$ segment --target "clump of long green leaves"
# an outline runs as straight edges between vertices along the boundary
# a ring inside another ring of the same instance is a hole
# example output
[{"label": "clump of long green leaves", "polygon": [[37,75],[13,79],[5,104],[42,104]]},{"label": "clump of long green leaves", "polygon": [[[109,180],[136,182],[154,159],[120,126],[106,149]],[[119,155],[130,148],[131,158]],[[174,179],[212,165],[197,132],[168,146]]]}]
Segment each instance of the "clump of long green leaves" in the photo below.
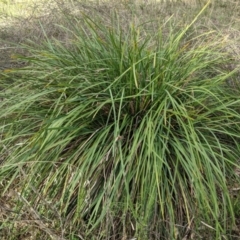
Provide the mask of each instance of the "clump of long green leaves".
[{"label": "clump of long green leaves", "polygon": [[61,229],[69,226],[73,232],[85,239],[120,239],[141,236],[141,239],[173,239],[186,236],[192,230],[196,239],[204,228],[218,237],[227,230],[226,223],[234,223],[234,215],[228,189],[227,181],[233,174],[234,164],[239,155],[238,147],[240,126],[239,102],[234,91],[230,94],[227,80],[233,77],[233,72],[227,71],[228,55],[223,53],[224,42],[212,32],[185,41],[184,37],[187,33],[188,27],[177,34],[170,32],[169,36],[161,36],[162,28],[152,36],[146,34],[141,26],[129,25],[129,31],[123,30],[116,24],[105,26],[86,17],[83,25],[73,30],[74,38],[70,48],[57,41],[46,40],[46,44],[37,48],[27,47],[32,56],[24,58],[31,66],[15,71],[12,77],[14,81],[10,83],[7,73],[1,81],[2,86],[0,107],[1,135],[1,161],[0,178],[4,188],[3,195],[8,189],[17,188],[23,199],[28,199],[29,204],[42,216],[49,219],[61,218]]}]

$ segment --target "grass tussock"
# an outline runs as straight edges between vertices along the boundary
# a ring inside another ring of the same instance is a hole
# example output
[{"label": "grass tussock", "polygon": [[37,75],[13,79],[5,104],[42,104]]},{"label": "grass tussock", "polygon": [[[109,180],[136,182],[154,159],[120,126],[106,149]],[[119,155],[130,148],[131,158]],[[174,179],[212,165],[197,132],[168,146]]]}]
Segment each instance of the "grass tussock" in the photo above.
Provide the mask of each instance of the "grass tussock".
[{"label": "grass tussock", "polygon": [[27,67],[15,69],[6,69],[1,73],[0,130],[1,135],[0,158],[2,165],[0,171],[1,197],[6,199],[15,198],[14,202],[4,208],[15,210],[8,216],[4,216],[3,228],[11,221],[13,225],[27,214],[31,224],[21,226],[24,234],[34,227],[40,231],[33,237],[44,239],[157,239],[199,239],[206,234],[214,240],[230,236],[236,223],[235,203],[231,197],[231,184],[236,183],[239,154],[240,109],[239,104],[239,73],[233,56],[226,51],[228,39],[215,31],[208,31],[197,35],[193,30],[197,20],[204,9],[190,23],[180,29],[174,28],[170,21],[164,24],[155,23],[154,28],[158,31],[149,32],[146,23],[133,21],[124,26],[116,13],[108,22],[98,14],[94,19],[83,13],[80,18],[71,19],[72,28],[60,28],[70,39],[66,42],[51,38],[45,33],[45,39],[40,45],[33,42],[21,46],[27,56],[18,58]]}]

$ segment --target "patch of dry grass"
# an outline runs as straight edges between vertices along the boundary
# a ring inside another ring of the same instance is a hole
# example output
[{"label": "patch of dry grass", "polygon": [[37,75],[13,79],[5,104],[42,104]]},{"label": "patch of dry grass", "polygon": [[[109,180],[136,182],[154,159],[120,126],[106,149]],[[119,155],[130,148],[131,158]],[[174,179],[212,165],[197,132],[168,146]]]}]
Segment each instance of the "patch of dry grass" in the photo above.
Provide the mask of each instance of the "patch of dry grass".
[{"label": "patch of dry grass", "polygon": [[[69,37],[59,26],[60,25],[71,29],[71,24],[66,20],[66,16],[70,17],[79,16],[83,13],[93,17],[96,13],[104,16],[106,23],[110,20],[112,13],[116,12],[122,25],[128,26],[129,22],[135,19],[136,24],[141,24],[144,22],[148,31],[152,32],[156,31],[157,24],[154,24],[154,21],[159,21],[163,24],[170,19],[174,22],[175,26],[182,27],[189,23],[202,7],[199,1],[182,1],[156,1],[152,0],[144,1],[140,0],[130,1],[85,1],[81,0],[77,1],[60,1],[52,0],[48,1],[44,0],[39,1],[35,0],[8,0],[0,2],[0,69],[13,67],[15,65],[11,59],[12,54],[20,51],[17,45],[24,42],[29,39],[35,42],[44,40],[44,33],[49,37],[53,37],[61,40],[67,42]],[[239,1],[235,1],[213,0],[205,14],[194,27],[193,31],[197,34],[202,31],[203,32],[210,29],[216,29],[224,34],[229,35],[234,40],[233,45],[236,44],[235,51],[239,51],[240,33],[240,5]]]}]

